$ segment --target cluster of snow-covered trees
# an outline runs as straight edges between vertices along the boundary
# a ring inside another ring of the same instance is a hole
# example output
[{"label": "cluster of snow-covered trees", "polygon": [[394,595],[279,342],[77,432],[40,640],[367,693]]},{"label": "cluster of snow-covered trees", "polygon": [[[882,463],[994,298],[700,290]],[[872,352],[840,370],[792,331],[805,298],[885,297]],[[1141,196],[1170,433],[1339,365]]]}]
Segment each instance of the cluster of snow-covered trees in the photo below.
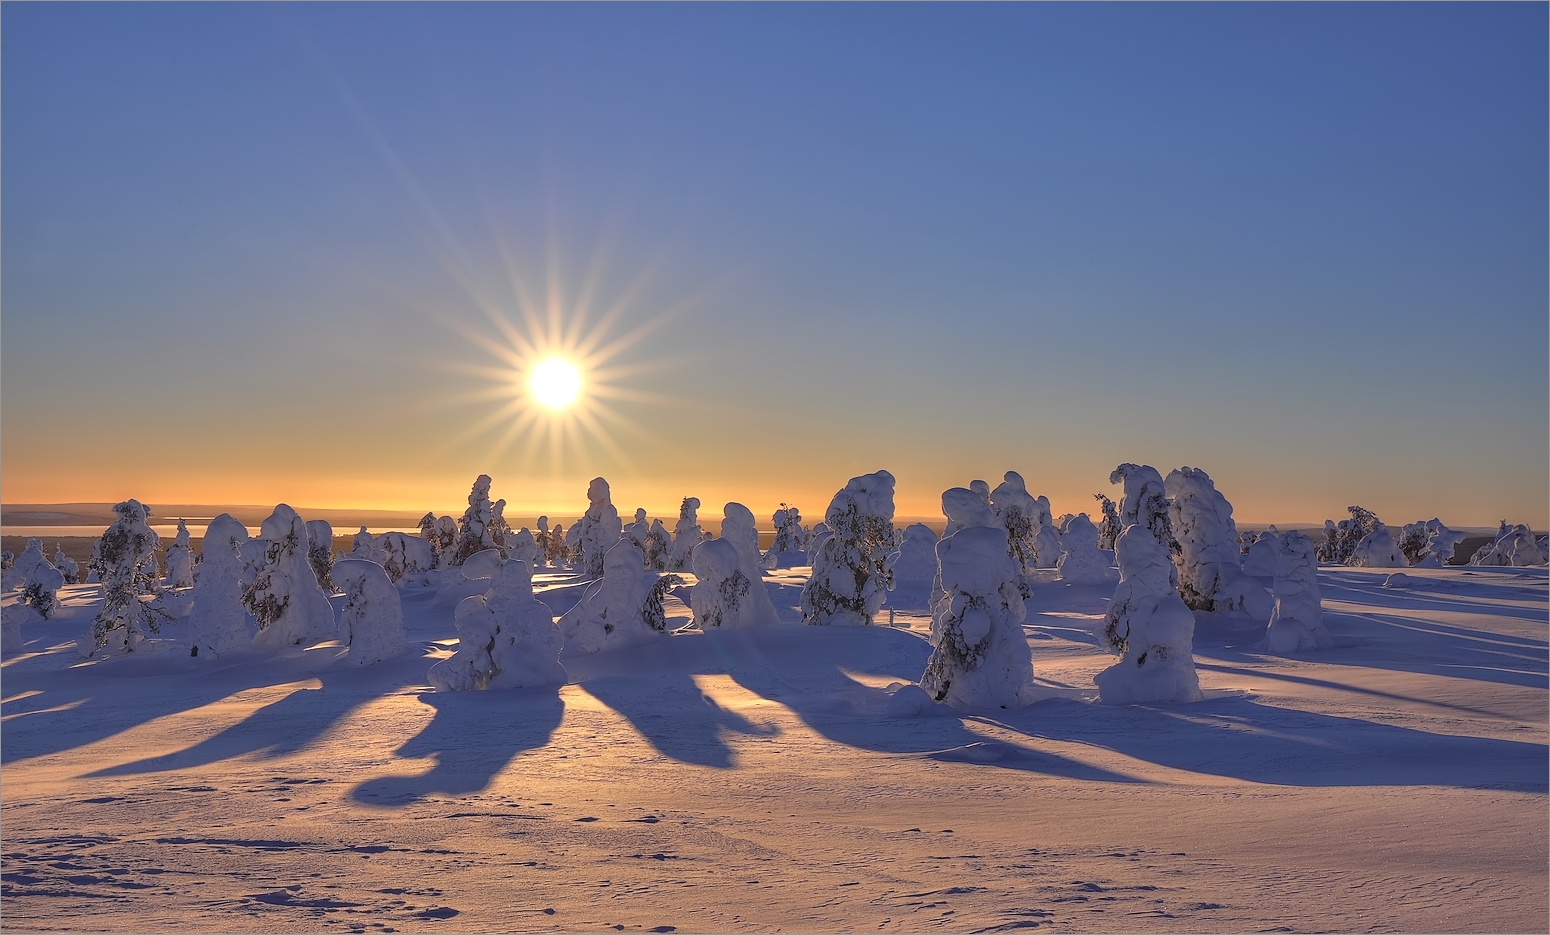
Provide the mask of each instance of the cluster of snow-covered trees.
[{"label": "cluster of snow-covered trees", "polygon": [[[1118,503],[1100,494],[1099,521],[1084,513],[1053,518],[1048,498],[1032,494],[1021,474],[1008,470],[996,487],[980,479],[942,492],[943,535],[918,522],[898,531],[893,524],[895,480],[886,470],[854,477],[834,495],[820,523],[805,528],[800,509],[783,503],[773,516],[774,542],[761,554],[754,513],[737,501],[724,504],[719,537],[700,527],[698,497],[685,497],[672,531],[639,508],[625,525],[603,477],[589,483],[586,509],[570,529],[539,516],[536,530],[511,528],[485,474],[473,482],[462,517],[424,515],[419,534],[357,532],[348,552],[334,556],[332,526],[279,503],[255,536],[229,514],[210,521],[198,559],[181,519],[161,574],[147,508],[132,499],[115,506],[116,519],[96,544],[89,568],[103,599],[80,646],[86,656],[136,651],[177,620],[191,656],[215,657],[238,650],[275,651],[335,640],[356,664],[380,663],[408,649],[399,589],[439,587],[453,591],[459,648],[428,675],[439,691],[562,684],[561,652],[590,653],[641,644],[666,634],[668,595],[686,602],[699,631],[776,625],[780,620],[763,581],[763,571],[811,564],[799,601],[803,621],[814,626],[872,625],[885,607],[929,609],[932,654],[911,698],[967,709],[1018,706],[1036,697],[1032,653],[1022,628],[1035,586],[1114,588],[1099,638],[1120,658],[1095,678],[1100,700],[1121,704],[1201,698],[1191,652],[1197,613],[1241,614],[1266,623],[1262,650],[1285,654],[1329,647],[1336,641],[1323,620],[1317,574],[1319,561],[1386,568],[1448,564],[1463,536],[1435,519],[1406,525],[1396,537],[1371,511],[1352,506],[1350,519],[1327,523],[1321,540],[1271,527],[1257,536],[1238,533],[1231,505],[1204,470],[1185,466],[1164,475],[1152,466],[1126,463],[1109,476],[1124,491]],[[5,651],[19,649],[21,624],[53,616],[60,591],[79,571],[61,552],[50,563],[36,539],[4,569],[4,589],[24,592],[4,615]],[[1547,550],[1526,527],[1506,525],[1470,560],[1479,565],[1544,565]],[[550,567],[566,571],[580,593],[558,619],[534,591],[533,574]]]}]

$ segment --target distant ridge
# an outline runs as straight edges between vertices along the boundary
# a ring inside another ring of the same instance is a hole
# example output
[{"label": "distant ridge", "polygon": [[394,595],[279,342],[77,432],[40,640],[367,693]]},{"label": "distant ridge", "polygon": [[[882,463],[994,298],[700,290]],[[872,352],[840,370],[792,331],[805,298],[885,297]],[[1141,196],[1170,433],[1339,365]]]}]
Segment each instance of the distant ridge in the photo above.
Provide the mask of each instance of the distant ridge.
[{"label": "distant ridge", "polygon": [[[72,526],[98,524],[109,525],[114,521],[113,503],[21,504],[0,504],[0,523],[6,526]],[[274,509],[274,505],[204,504],[160,504],[146,503],[154,521],[170,522],[180,518],[209,519],[227,512],[246,526],[259,526]],[[426,511],[404,511],[297,507],[297,512],[307,519],[322,519],[336,525],[364,525],[372,527],[416,525]]]}]

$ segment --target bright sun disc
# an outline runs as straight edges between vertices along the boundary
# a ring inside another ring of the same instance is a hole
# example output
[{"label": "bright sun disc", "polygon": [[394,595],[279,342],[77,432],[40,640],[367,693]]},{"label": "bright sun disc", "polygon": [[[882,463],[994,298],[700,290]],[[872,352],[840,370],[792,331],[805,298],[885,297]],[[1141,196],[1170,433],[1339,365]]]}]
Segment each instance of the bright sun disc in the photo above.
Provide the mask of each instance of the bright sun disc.
[{"label": "bright sun disc", "polygon": [[558,358],[549,358],[539,363],[533,370],[529,379],[529,386],[534,397],[547,408],[558,410],[571,405],[579,395],[581,387],[581,376],[576,366],[571,362]]}]

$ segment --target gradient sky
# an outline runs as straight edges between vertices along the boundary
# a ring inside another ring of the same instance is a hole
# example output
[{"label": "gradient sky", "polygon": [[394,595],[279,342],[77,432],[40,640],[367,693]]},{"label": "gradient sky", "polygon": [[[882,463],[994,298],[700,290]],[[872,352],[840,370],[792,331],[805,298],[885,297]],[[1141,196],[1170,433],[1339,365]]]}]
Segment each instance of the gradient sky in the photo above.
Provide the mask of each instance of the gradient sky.
[{"label": "gradient sky", "polygon": [[[1547,5],[1539,4],[187,4],[4,4],[0,16],[4,212],[0,413],[3,500],[13,503],[124,499],[456,510],[481,471],[516,511],[580,509],[589,477],[608,476],[619,508],[667,512],[692,493],[713,513],[733,498],[761,513],[790,500],[814,518],[849,476],[885,467],[897,476],[900,514],[935,514],[942,489],[1016,469],[1061,512],[1087,510],[1119,461],[1206,468],[1244,521],[1319,521],[1360,502],[1393,524],[1437,516],[1455,526],[1548,521],[1550,385],[1547,321]],[[467,398],[500,384],[458,366],[504,367],[494,313],[524,330],[523,308],[552,308],[614,355],[604,432],[505,437],[497,402]]]}]

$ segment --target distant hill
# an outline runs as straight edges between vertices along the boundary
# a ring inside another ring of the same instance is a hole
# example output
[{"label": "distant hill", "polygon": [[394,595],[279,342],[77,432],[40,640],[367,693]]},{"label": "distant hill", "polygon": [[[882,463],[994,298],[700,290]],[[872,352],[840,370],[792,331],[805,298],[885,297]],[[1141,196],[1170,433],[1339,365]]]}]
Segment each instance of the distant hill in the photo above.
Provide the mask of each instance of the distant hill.
[{"label": "distant hill", "polygon": [[[113,503],[15,504],[0,504],[0,522],[7,526],[74,526],[99,524],[105,527],[114,521]],[[259,526],[274,509],[274,505],[194,504],[168,504],[146,503],[154,521],[170,522],[179,518],[207,520],[227,512],[246,526]],[[400,511],[316,508],[297,506],[297,512],[307,519],[322,519],[337,527],[366,525],[372,527],[415,526],[425,511]]]}]

